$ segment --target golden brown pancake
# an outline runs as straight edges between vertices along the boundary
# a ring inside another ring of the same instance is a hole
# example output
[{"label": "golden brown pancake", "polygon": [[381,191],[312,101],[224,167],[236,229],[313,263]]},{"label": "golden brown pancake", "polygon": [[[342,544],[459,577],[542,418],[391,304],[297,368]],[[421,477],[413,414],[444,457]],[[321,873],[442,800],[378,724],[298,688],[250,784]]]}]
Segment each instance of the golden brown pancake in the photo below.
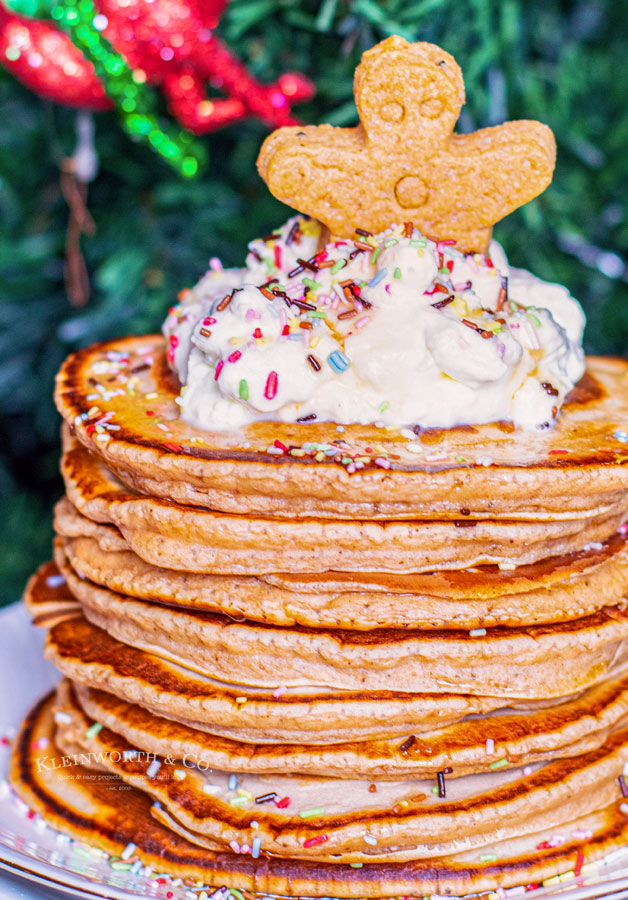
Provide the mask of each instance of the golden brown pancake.
[{"label": "golden brown pancake", "polygon": [[439,771],[450,768],[455,776],[523,766],[536,761],[579,755],[600,746],[614,729],[625,722],[628,715],[628,676],[624,675],[583,693],[579,697],[534,712],[507,710],[467,718],[443,728],[416,735],[388,740],[354,741],[335,745],[246,743],[211,735],[159,716],[100,690],[62,681],[57,693],[57,707],[70,714],[77,706],[90,718],[102,723],[141,750],[163,756],[200,760],[203,765],[232,772],[268,775],[286,773],[343,778],[349,773],[356,778],[395,780],[405,777],[436,777]]},{"label": "golden brown pancake", "polygon": [[628,362],[611,358],[589,358],[587,374],[569,396],[554,428],[529,433],[504,423],[420,431],[414,441],[396,429],[346,425],[340,433],[334,423],[292,424],[259,421],[236,432],[209,432],[181,421],[175,401],[181,387],[166,363],[163,339],[155,335],[110,341],[79,350],[66,360],[57,378],[56,400],[59,411],[83,444],[104,459],[126,484],[148,495],[237,514],[280,517],[369,518],[458,518],[559,519],[611,515],[615,506],[625,511],[628,477],[626,444],[615,436],[628,420]]},{"label": "golden brown pancake", "polygon": [[[105,632],[87,622],[79,612],[75,601],[67,619],[50,628],[45,652],[61,672],[75,682],[107,692],[151,711],[202,731],[251,742],[291,741],[309,743],[329,743],[417,734],[458,721],[468,714],[481,714],[504,706],[503,699],[459,694],[411,694],[399,691],[363,692],[336,692],[320,689],[288,689],[274,694],[269,691],[205,678],[182,667],[116,641]],[[71,595],[66,585],[56,586],[53,592],[46,582],[59,571],[51,564],[46,564],[30,579],[25,596],[26,605],[36,622],[44,613],[53,615],[57,602],[65,603]],[[508,704],[521,709],[533,709],[552,704],[545,702],[515,701]]]},{"label": "golden brown pancake", "polygon": [[[68,498],[82,516],[96,523],[117,526],[130,549],[155,566],[202,573],[263,574],[286,570],[292,572],[344,571],[349,572],[419,572],[437,569],[458,569],[480,564],[529,564],[544,558],[582,550],[583,544],[608,540],[621,524],[628,504],[628,493],[617,507],[589,519],[560,519],[552,521],[465,520],[464,524],[450,520],[421,520],[386,521],[376,520],[275,519],[226,514],[140,495],[127,489],[104,466],[99,456],[89,452],[65,431],[62,471]],[[81,533],[78,523],[70,534],[59,515],[55,523],[56,531],[69,537]]]},{"label": "golden brown pancake", "polygon": [[[538,833],[494,844],[488,856],[473,850],[446,857],[402,863],[370,863],[356,869],[347,864],[318,861],[278,859],[262,852],[257,860],[244,853],[219,853],[193,844],[177,833],[185,831],[180,824],[168,817],[164,810],[151,809],[151,799],[136,789],[119,790],[124,784],[112,774],[107,782],[91,778],[90,770],[80,765],[58,770],[41,764],[44,758],[62,754],[55,748],[51,697],[39,703],[25,721],[12,756],[11,782],[24,801],[55,828],[72,835],[75,839],[98,846],[118,856],[131,841],[136,845],[139,858],[159,871],[166,871],[177,877],[199,879],[205,882],[230,885],[247,891],[316,897],[332,896],[351,898],[418,895],[437,893],[465,893],[532,883],[569,870],[584,862],[586,866],[624,844],[628,838],[628,820],[616,802],[570,823],[562,832],[562,842],[549,843],[552,835]],[[168,822],[168,828],[156,822],[154,813]]]},{"label": "golden brown pancake", "polygon": [[[322,686],[338,690],[402,690],[410,692],[451,692],[500,696],[506,698],[547,699],[571,694],[605,680],[612,671],[628,666],[628,608],[607,607],[589,616],[569,622],[511,628],[500,627],[471,631],[455,630],[377,629],[366,631],[279,626],[241,621],[216,613],[162,606],[120,595],[78,577],[69,565],[63,565],[61,570],[88,620],[120,641],[219,680],[275,689],[281,686]],[[548,665],[554,667],[552,680],[547,679]]]},{"label": "golden brown pancake", "polygon": [[180,572],[151,565],[129,550],[105,550],[95,537],[56,538],[55,559],[60,567],[68,562],[78,575],[113,591],[158,604],[214,612],[282,626],[336,627],[364,630],[383,627],[404,628],[438,628],[451,627],[471,629],[499,625],[513,626],[564,621],[582,617],[606,606],[619,605],[628,590],[628,550],[624,527],[607,541],[573,553],[507,571],[491,566],[413,574],[387,573],[278,573],[255,576],[231,576]]},{"label": "golden brown pancake", "polygon": [[[628,760],[628,728],[613,733],[601,747],[584,755],[530,766],[525,774],[522,769],[501,769],[460,777],[449,775],[443,780],[445,798],[434,792],[435,780],[416,778],[399,781],[380,781],[358,780],[350,774],[342,781],[285,773],[269,775],[241,774],[235,784],[230,771],[196,767],[191,760],[179,761],[171,755],[158,758],[158,770],[153,776],[155,755],[137,752],[137,748],[107,727],[93,728],[96,723],[74,706],[69,720],[58,723],[54,742],[66,755],[93,754],[95,766],[119,775],[124,781],[149,793],[190,833],[212,849],[227,850],[233,841],[250,846],[256,836],[272,856],[339,862],[383,862],[447,856],[457,852],[486,847],[497,840],[563,828],[568,822],[622,799],[617,779]],[[271,793],[278,801],[256,802]],[[326,842],[316,843],[322,834]]]}]

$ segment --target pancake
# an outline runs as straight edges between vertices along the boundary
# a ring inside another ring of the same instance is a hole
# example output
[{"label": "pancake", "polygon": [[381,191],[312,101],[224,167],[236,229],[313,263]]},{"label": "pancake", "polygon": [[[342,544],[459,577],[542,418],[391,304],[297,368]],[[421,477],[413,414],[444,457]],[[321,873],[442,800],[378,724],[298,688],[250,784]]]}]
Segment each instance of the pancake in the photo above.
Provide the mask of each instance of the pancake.
[{"label": "pancake", "polygon": [[[338,690],[401,690],[409,692],[452,692],[530,699],[562,697],[601,682],[614,670],[628,666],[628,608],[610,607],[582,619],[548,625],[481,629],[481,635],[461,630],[432,630],[376,629],[369,631],[276,626],[231,619],[221,614],[160,606],[117,594],[78,577],[68,564],[60,566],[71,592],[79,600],[86,619],[120,641],[219,680],[269,688],[319,685]],[[551,682],[547,677],[548,664],[554,666]]]},{"label": "pancake", "polygon": [[511,626],[562,621],[583,617],[606,606],[617,605],[628,591],[628,551],[626,529],[622,528],[607,541],[567,555],[504,571],[495,566],[417,574],[341,573],[296,574],[280,573],[258,576],[231,576],[184,573],[152,566],[130,551],[107,551],[92,537],[58,538],[55,543],[55,559],[60,566],[66,560],[78,575],[113,591],[150,602],[196,610],[204,610],[281,626],[337,627],[365,630],[384,627],[427,628],[459,627],[469,629],[497,625]]},{"label": "pancake", "polygon": [[[564,828],[568,822],[623,799],[617,780],[628,760],[628,729],[614,732],[600,748],[583,755],[519,769],[489,771],[481,774],[445,778],[445,798],[434,793],[434,778],[375,783],[349,777],[340,782],[303,775],[277,774],[269,776],[249,774],[236,778],[228,771],[195,767],[192,762],[137,752],[137,748],[107,727],[94,728],[95,723],[74,706],[70,720],[57,724],[55,743],[67,755],[97,760],[97,765],[150,794],[174,818],[212,850],[227,850],[233,841],[250,846],[257,836],[266,852],[274,856],[332,862],[366,863],[431,858],[489,846],[495,841]],[[274,794],[277,801],[257,802],[256,798]]]},{"label": "pancake", "polygon": [[599,747],[613,730],[625,723],[628,716],[628,676],[624,675],[555,706],[533,712],[508,710],[471,717],[411,739],[376,740],[329,745],[279,744],[249,744],[211,735],[166,719],[100,690],[62,680],[57,693],[57,707],[69,715],[78,706],[88,717],[103,724],[141,750],[154,754],[198,761],[208,768],[265,775],[286,773],[343,778],[349,773],[356,778],[394,780],[409,776],[436,778],[439,771],[451,768],[456,777],[477,772],[520,767],[533,762],[577,755]]},{"label": "pancake", "polygon": [[[483,856],[474,850],[443,858],[400,863],[366,864],[358,868],[319,861],[278,859],[262,853],[258,859],[244,853],[218,853],[190,843],[180,833],[185,830],[162,810],[155,809],[147,796],[134,788],[121,789],[124,783],[112,774],[107,781],[92,778],[90,770],[80,765],[60,770],[41,764],[44,759],[56,754],[51,697],[37,704],[25,721],[15,746],[11,764],[11,782],[23,800],[53,827],[117,856],[132,842],[139,858],[159,872],[167,871],[175,877],[196,879],[216,885],[223,884],[244,890],[298,896],[352,898],[463,893],[534,883],[570,870],[584,861],[583,874],[590,872],[593,863],[628,841],[628,820],[615,803],[570,823],[558,840],[539,833],[493,844],[493,854]],[[152,817],[157,814],[169,824],[165,828]]]},{"label": "pancake", "polygon": [[[320,744],[417,734],[458,721],[470,714],[481,714],[505,706],[502,698],[454,694],[409,694],[398,691],[366,692],[333,692],[320,689],[289,689],[276,693],[202,677],[182,667],[121,643],[73,612],[70,617],[49,629],[45,652],[60,671],[75,682],[107,692],[151,711],[202,731],[250,742],[291,741]],[[30,581],[24,598],[36,621],[43,608],[49,612],[53,603],[70,595],[66,584],[50,589],[45,583],[57,570],[48,563]],[[523,709],[535,709],[549,704],[538,701],[513,701],[508,705]]]},{"label": "pancake", "polygon": [[[205,573],[262,574],[286,570],[293,572],[345,571],[418,572],[439,569],[458,569],[480,564],[530,564],[540,559],[581,550],[584,543],[606,541],[622,523],[628,503],[628,494],[614,511],[589,518],[548,521],[464,521],[408,520],[404,521],[258,518],[221,513],[132,493],[108,471],[96,455],[89,452],[65,431],[62,468],[68,498],[83,516],[97,523],[117,526],[131,550],[151,564],[167,568]],[[55,525],[62,534],[67,534],[59,520]]]},{"label": "pancake", "polygon": [[58,409],[83,444],[103,458],[125,483],[145,494],[231,513],[278,517],[417,518],[461,518],[467,509],[473,518],[560,519],[613,516],[612,507],[625,508],[628,477],[626,445],[619,438],[628,418],[628,362],[617,359],[589,358],[587,374],[569,396],[554,428],[529,432],[502,423],[404,434],[396,429],[345,425],[340,433],[334,423],[289,424],[259,421],[236,432],[207,432],[181,421],[176,401],[181,386],[166,361],[163,338],[154,335],[110,341],[85,348],[67,358],[58,376],[55,396]]}]

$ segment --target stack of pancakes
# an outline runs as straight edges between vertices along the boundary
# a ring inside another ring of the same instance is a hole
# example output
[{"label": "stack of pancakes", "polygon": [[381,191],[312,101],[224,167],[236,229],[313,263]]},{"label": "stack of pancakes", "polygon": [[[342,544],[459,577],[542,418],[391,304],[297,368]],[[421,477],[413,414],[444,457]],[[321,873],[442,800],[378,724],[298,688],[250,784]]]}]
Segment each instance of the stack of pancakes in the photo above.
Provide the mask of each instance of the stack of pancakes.
[{"label": "stack of pancakes", "polygon": [[[31,712],[13,757],[13,783],[24,799],[62,829],[117,853],[129,840],[141,857],[172,873],[247,890],[296,895],[352,897],[461,893],[539,881],[566,872],[577,878],[597,859],[628,839],[623,771],[628,759],[628,489],[628,363],[592,358],[586,376],[570,396],[555,428],[529,434],[504,423],[439,431],[260,422],[237,433],[211,433],[192,428],[177,416],[178,385],[167,367],[162,340],[153,336],[100,344],[69,357],[59,376],[56,402],[65,421],[62,469],[67,492],[56,508],[55,560],[33,576],[26,597],[35,622],[48,628],[47,654],[65,676],[56,694]],[[45,762],[53,757],[83,762],[62,772]],[[105,784],[86,777],[86,765],[112,774]]]}]

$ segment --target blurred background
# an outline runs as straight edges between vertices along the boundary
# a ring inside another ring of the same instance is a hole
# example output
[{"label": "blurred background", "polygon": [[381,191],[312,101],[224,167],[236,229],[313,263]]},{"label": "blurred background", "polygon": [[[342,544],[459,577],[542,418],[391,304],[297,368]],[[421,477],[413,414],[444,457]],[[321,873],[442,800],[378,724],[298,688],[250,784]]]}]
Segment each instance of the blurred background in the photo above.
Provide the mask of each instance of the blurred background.
[{"label": "blurred background", "polygon": [[[206,270],[210,256],[220,256],[226,265],[242,264],[247,241],[274,228],[287,214],[258,177],[254,162],[268,127],[258,120],[243,121],[197,139],[208,152],[208,163],[196,180],[183,179],[158,153],[128,137],[114,111],[93,115],[98,172],[90,184],[86,203],[94,228],[79,239],[91,293],[82,307],[69,302],[64,275],[69,208],[61,173],[63,162],[75,152],[77,121],[90,130],[81,112],[41,99],[0,67],[0,498],[0,605],[17,600],[32,569],[50,555],[52,505],[62,491],[58,474],[58,420],[51,398],[54,374],[65,355],[79,346],[108,337],[157,329],[180,289],[194,283]],[[624,355],[628,350],[628,111],[627,0],[465,0],[231,0],[216,31],[253,74],[268,83],[290,69],[307,75],[316,85],[316,98],[294,109],[304,121],[356,124],[351,78],[362,51],[391,33],[438,43],[455,56],[464,73],[468,99],[458,129],[466,131],[512,118],[536,118],[552,126],[558,142],[558,162],[552,186],[539,198],[498,225],[495,233],[515,265],[528,267],[543,278],[563,282],[582,303],[588,316],[586,351]],[[76,265],[77,234],[71,235]]]}]

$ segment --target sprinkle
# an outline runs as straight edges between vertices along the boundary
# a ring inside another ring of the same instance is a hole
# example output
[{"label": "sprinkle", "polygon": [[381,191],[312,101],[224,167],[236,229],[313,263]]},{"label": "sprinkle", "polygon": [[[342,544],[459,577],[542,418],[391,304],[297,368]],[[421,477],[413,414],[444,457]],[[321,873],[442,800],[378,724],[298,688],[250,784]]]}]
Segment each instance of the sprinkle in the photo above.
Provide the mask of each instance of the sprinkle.
[{"label": "sprinkle", "polygon": [[574,870],[574,875],[577,879],[580,876],[584,862],[584,854],[582,851],[578,851],[576,863]]},{"label": "sprinkle", "polygon": [[558,396],[559,392],[551,383],[547,382],[542,382],[542,386],[546,393],[551,396]]},{"label": "sprinkle", "polygon": [[128,761],[135,758],[139,755],[139,750],[124,750],[122,756],[123,754],[123,760]]},{"label": "sprinkle", "polygon": [[401,269],[398,267],[396,267],[393,273],[393,278],[396,279],[401,279],[402,275]]},{"label": "sprinkle", "polygon": [[[256,859],[259,858],[261,846],[261,838],[255,837],[252,843],[252,849],[251,853],[252,857]],[[233,894],[233,888],[232,891]]]},{"label": "sprinkle", "polygon": [[373,252],[371,256],[370,261],[372,265],[375,265],[380,254],[384,246],[380,244]]},{"label": "sprinkle", "polygon": [[211,337],[212,333],[213,332],[209,329],[203,327],[203,328],[200,329],[200,335],[207,338]]},{"label": "sprinkle", "polygon": [[90,739],[96,736],[100,732],[103,727],[101,723],[95,722],[86,730],[85,735],[86,739]]},{"label": "sprinkle", "polygon": [[216,311],[220,312],[224,311],[233,299],[234,292],[225,296],[216,307]]},{"label": "sprinkle", "polygon": [[373,835],[369,833],[364,833],[363,838],[364,842],[371,846],[376,846],[378,843],[378,838]]},{"label": "sprinkle", "polygon": [[332,275],[336,274],[343,268],[347,265],[347,261],[343,258],[339,258],[332,266],[330,271]]},{"label": "sprinkle", "polygon": [[352,863],[351,862],[350,867],[355,868],[361,868],[363,867],[363,863]]},{"label": "sprinkle", "polygon": [[493,337],[493,332],[482,328],[475,323],[465,318],[462,319],[462,324],[470,328],[480,335],[484,339],[489,339]]},{"label": "sprinkle", "polygon": [[485,628],[477,628],[475,629],[471,629],[469,632],[469,636],[472,637],[481,637],[485,636],[487,632]]},{"label": "sprinkle", "polygon": [[221,789],[219,785],[215,785],[207,783],[202,786],[203,792],[207,794],[214,795],[221,792]]},{"label": "sprinkle", "polygon": [[217,381],[222,370],[224,366],[224,361],[220,360],[217,364],[216,366],[214,380]]},{"label": "sprinkle", "polygon": [[238,780],[236,774],[230,774],[228,781],[228,789],[232,791],[236,790],[238,786]]},{"label": "sprinkle", "polygon": [[482,854],[480,857],[480,861],[483,862],[492,862],[496,861],[498,857],[497,856],[496,854]]},{"label": "sprinkle", "polygon": [[351,365],[351,359],[339,350],[334,350],[327,358],[327,362],[335,373],[342,373]]},{"label": "sprinkle", "polygon": [[496,306],[496,311],[501,311],[507,299],[508,285],[508,276],[501,276],[501,287],[498,296]]},{"label": "sprinkle", "polygon": [[236,853],[240,853],[240,846],[236,840],[235,839],[231,841],[229,845],[234,852]]},{"label": "sprinkle", "polygon": [[385,249],[387,249],[399,243],[397,239],[393,237],[391,237],[386,240],[383,245]]},{"label": "sprinkle", "polygon": [[124,860],[128,860],[133,854],[137,848],[137,845],[132,842],[125,847],[121,854],[121,858]]},{"label": "sprinkle", "polygon": [[305,277],[302,280],[303,284],[307,286],[310,290],[315,291],[321,290],[324,286],[322,284],[309,278]]},{"label": "sprinkle", "polygon": [[400,752],[405,753],[409,751],[413,747],[416,742],[416,738],[413,734],[401,744],[399,748]]},{"label": "sprinkle", "polygon": [[149,779],[155,777],[159,770],[161,766],[161,762],[158,760],[154,760],[149,766],[146,771],[146,775]]},{"label": "sprinkle", "polygon": [[493,754],[495,750],[495,746],[494,739],[490,738],[486,740],[486,751],[487,755],[491,755]]},{"label": "sprinkle", "polygon": [[238,796],[229,798],[228,803],[233,806],[241,806],[247,803],[249,798],[242,796]]},{"label": "sprinkle", "polygon": [[275,801],[277,807],[283,809],[289,807],[292,799],[288,796],[287,796],[278,801]]},{"label": "sprinkle", "polygon": [[533,770],[531,766],[530,765],[526,765],[525,767],[524,765],[523,772],[524,776],[529,776],[532,774]]},{"label": "sprinkle", "polygon": [[305,848],[307,848],[320,845],[328,841],[328,836],[325,834],[319,835],[304,841],[303,846]]},{"label": "sprinkle", "polygon": [[614,438],[618,441],[622,443],[628,443],[628,432],[622,429],[619,429],[614,432]]},{"label": "sprinkle", "polygon": [[449,289],[443,284],[435,283],[433,289],[424,291],[424,295],[431,296],[437,293],[449,293]]},{"label": "sprinkle", "polygon": [[59,575],[53,575],[46,578],[46,586],[51,588],[55,588],[59,587],[64,584],[66,580],[63,575],[57,574]]},{"label": "sprinkle", "polygon": [[174,770],[173,776],[176,781],[181,781],[185,779],[187,774],[185,770],[178,768]]},{"label": "sprinkle", "polygon": [[242,355],[241,351],[237,350],[236,350],[227,357],[227,361],[230,363],[234,363],[236,362],[240,359]]},{"label": "sprinkle", "polygon": [[368,287],[374,287],[382,281],[388,274],[388,269],[384,268],[377,273],[368,283]]},{"label": "sprinkle", "polygon": [[255,804],[262,804],[267,802],[274,801],[279,795],[275,792],[271,792],[255,797]]},{"label": "sprinkle", "polygon": [[527,309],[526,314],[528,319],[537,329],[542,327],[540,319],[535,315],[528,310]]},{"label": "sprinkle", "polygon": [[249,400],[249,390],[248,383],[246,379],[241,379],[239,385],[239,397],[244,400]]},{"label": "sprinkle", "polygon": [[288,246],[293,243],[299,230],[299,222],[297,219],[293,224],[285,240],[286,245]]},{"label": "sprinkle", "polygon": [[276,371],[271,371],[268,376],[265,387],[264,394],[267,400],[273,400],[277,394],[278,384],[278,375]]},{"label": "sprinkle", "polygon": [[73,720],[69,714],[62,711],[57,711],[54,716],[55,723],[60,724],[68,724]]},{"label": "sprinkle", "polygon": [[324,814],[324,808],[320,807],[316,808],[312,808],[307,810],[303,810],[299,812],[299,816],[304,819],[316,817]]},{"label": "sprinkle", "polygon": [[620,810],[623,814],[628,816],[628,804],[624,803],[621,803],[619,807]]},{"label": "sprinkle", "polygon": [[450,295],[444,299],[433,304],[431,304],[432,308],[439,310],[443,309],[455,300],[454,295]]},{"label": "sprinkle", "polygon": [[113,870],[118,871],[128,871],[132,865],[130,863],[120,860],[111,860],[110,866]]},{"label": "sprinkle", "polygon": [[628,789],[623,775],[619,775],[617,779],[622,795],[624,798],[628,797]]},{"label": "sprinkle", "polygon": [[446,792],[444,772],[442,771],[437,772],[438,788],[438,794],[439,798],[446,798]]},{"label": "sprinkle", "polygon": [[508,759],[504,757],[504,758],[491,763],[488,767],[492,770],[502,768],[508,765]]}]

